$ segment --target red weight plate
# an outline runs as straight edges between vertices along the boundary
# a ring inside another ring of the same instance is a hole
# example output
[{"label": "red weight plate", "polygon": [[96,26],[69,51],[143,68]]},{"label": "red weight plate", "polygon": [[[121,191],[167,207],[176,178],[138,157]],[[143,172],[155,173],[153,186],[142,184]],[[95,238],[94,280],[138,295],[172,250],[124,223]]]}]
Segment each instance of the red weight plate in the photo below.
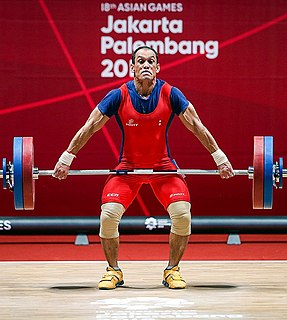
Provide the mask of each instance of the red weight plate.
[{"label": "red weight plate", "polygon": [[34,153],[33,138],[31,137],[23,137],[23,150],[22,157],[23,179],[23,190],[24,206],[24,210],[34,210],[35,200],[35,180],[33,179],[34,157]]},{"label": "red weight plate", "polygon": [[253,165],[254,170],[253,183],[253,209],[264,209],[264,148],[265,144],[264,143],[264,136],[255,136],[254,139],[254,144]]}]

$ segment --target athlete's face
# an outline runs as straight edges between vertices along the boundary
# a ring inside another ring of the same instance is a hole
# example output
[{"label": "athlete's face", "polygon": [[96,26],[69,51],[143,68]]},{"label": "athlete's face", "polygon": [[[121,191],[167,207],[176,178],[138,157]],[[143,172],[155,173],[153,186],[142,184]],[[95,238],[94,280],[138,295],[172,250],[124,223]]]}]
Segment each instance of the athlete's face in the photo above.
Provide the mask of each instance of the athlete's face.
[{"label": "athlete's face", "polygon": [[146,48],[143,48],[136,52],[135,61],[135,63],[131,65],[131,70],[134,74],[134,77],[140,80],[152,80],[156,78],[156,73],[158,73],[160,69],[160,67],[156,59],[156,55],[153,51]]}]

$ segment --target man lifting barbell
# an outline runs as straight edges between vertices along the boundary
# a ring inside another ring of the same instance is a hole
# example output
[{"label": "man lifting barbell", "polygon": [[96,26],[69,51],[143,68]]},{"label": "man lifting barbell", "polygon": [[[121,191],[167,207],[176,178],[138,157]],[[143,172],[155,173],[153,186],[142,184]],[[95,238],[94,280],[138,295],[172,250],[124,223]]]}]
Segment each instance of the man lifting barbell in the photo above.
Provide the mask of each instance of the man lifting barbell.
[{"label": "man lifting barbell", "polygon": [[[53,176],[59,180],[67,178],[70,166],[79,150],[85,145],[93,134],[104,126],[111,117],[115,115],[121,129],[123,140],[119,164],[115,169],[120,170],[129,170],[145,168],[150,168],[154,170],[176,170],[177,166],[170,156],[167,140],[167,132],[174,115],[176,114],[187,129],[191,131],[211,154],[218,168],[221,178],[226,179],[234,176],[234,171],[227,157],[219,147],[212,135],[202,123],[194,107],[177,88],[155,77],[160,70],[157,51],[149,47],[143,46],[136,49],[132,56],[131,70],[134,74],[134,80],[123,84],[120,88],[110,91],[91,113],[86,123],[75,135],[55,166]],[[163,284],[172,289],[181,289],[187,286],[179,271],[179,263],[186,248],[191,230],[190,195],[184,178],[180,175],[167,175],[147,174],[145,175],[112,175],[108,178],[103,190],[100,223],[100,235],[102,247],[108,264],[106,272],[99,283],[99,289],[113,289],[124,283],[123,274],[118,264],[118,254],[119,240],[118,225],[123,214],[135,198],[142,184],[150,184],[154,193],[169,214],[172,221],[169,243],[170,248],[168,265],[163,274]]]}]

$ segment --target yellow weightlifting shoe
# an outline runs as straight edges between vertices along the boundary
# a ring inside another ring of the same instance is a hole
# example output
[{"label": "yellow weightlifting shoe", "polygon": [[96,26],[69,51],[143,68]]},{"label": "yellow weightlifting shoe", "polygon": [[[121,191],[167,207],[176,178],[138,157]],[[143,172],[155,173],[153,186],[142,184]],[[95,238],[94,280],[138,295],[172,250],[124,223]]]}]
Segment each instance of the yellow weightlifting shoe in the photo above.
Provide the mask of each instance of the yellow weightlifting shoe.
[{"label": "yellow weightlifting shoe", "polygon": [[106,273],[104,274],[102,278],[99,282],[98,287],[100,289],[106,290],[113,289],[124,284],[123,275],[122,271],[119,269],[120,270],[115,270],[115,269],[111,267],[107,267],[106,269]]},{"label": "yellow weightlifting shoe", "polygon": [[180,270],[179,266],[175,266],[171,269],[165,269],[164,271],[162,284],[167,287],[171,289],[182,289],[186,288],[186,283],[184,279],[182,277],[179,271]]}]

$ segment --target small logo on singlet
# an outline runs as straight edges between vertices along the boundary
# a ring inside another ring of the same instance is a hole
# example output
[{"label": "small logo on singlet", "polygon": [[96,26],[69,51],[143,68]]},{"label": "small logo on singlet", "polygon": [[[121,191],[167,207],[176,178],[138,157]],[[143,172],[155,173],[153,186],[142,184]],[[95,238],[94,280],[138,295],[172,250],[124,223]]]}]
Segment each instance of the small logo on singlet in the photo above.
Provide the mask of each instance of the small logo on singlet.
[{"label": "small logo on singlet", "polygon": [[183,196],[186,194],[182,192],[180,192],[178,193],[170,194],[170,198],[172,198],[178,196]]},{"label": "small logo on singlet", "polygon": [[109,193],[105,196],[110,197],[119,197],[119,194],[117,193]]},{"label": "small logo on singlet", "polygon": [[126,122],[126,126],[134,127],[138,126],[138,123],[134,123],[134,119],[129,119],[127,123]]}]

